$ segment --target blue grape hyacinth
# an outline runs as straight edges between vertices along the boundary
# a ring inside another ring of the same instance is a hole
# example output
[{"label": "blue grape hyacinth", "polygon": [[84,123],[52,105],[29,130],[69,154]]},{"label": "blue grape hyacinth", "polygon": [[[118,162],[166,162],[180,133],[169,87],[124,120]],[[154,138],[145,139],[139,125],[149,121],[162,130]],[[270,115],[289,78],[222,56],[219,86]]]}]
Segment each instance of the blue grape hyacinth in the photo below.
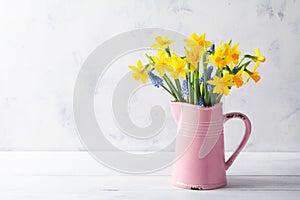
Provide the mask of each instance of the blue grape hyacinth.
[{"label": "blue grape hyacinth", "polygon": [[215,44],[211,44],[213,45],[207,50],[211,53],[214,53],[215,51]]},{"label": "blue grape hyacinth", "polygon": [[187,97],[189,93],[188,90],[188,84],[187,80],[183,80],[182,83],[182,97],[185,98]]},{"label": "blue grape hyacinth", "polygon": [[207,84],[207,87],[209,91],[214,89],[215,86],[210,84]]},{"label": "blue grape hyacinth", "polygon": [[200,106],[204,106],[204,101],[202,97],[199,97],[199,101],[198,102]]},{"label": "blue grape hyacinth", "polygon": [[[210,80],[211,79],[211,75],[213,70],[213,66],[209,66],[207,69],[207,80]],[[204,75],[203,73],[200,79],[200,83],[202,83],[204,80]]]},{"label": "blue grape hyacinth", "polygon": [[152,83],[155,87],[159,88],[160,85],[163,85],[163,79],[154,74],[150,71],[148,72],[147,72],[150,79]]},{"label": "blue grape hyacinth", "polygon": [[[212,79],[211,75],[213,70],[213,66],[209,66],[207,69],[207,80],[211,80]],[[209,84],[207,84],[207,87],[209,91],[213,89],[215,87],[213,85]],[[200,84],[204,82],[204,75],[203,73],[200,79]]]},{"label": "blue grape hyacinth", "polygon": [[232,71],[235,75],[238,71],[238,67],[236,65],[232,70]]}]

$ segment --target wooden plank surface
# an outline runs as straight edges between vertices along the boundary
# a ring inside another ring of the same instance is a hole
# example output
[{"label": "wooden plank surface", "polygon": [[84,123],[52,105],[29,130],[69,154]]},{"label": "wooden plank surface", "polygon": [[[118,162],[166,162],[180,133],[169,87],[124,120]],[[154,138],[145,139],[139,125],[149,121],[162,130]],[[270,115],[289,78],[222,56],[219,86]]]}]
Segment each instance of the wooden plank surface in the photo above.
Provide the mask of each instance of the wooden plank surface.
[{"label": "wooden plank surface", "polygon": [[300,164],[299,166],[300,153],[242,153],[232,168],[228,172],[228,186],[216,190],[202,191],[192,191],[173,187],[170,182],[170,168],[156,173],[145,175],[135,175],[121,174],[105,167],[98,163],[85,152],[0,152],[0,200],[12,199],[10,200],[20,199],[24,200],[47,199],[65,200],[70,199],[80,200],[107,199],[176,199],[276,199],[300,199]]},{"label": "wooden plank surface", "polygon": [[0,184],[0,195],[1,199],[46,199],[50,198],[61,199],[97,199],[95,198],[104,199],[167,199],[194,199],[204,197],[211,197],[211,199],[229,198],[249,199],[250,197],[256,199],[299,199],[300,195],[300,176],[246,176],[232,175],[228,177],[228,186],[216,190],[204,191],[194,191],[186,190],[174,187],[170,184],[170,176],[2,176]]}]

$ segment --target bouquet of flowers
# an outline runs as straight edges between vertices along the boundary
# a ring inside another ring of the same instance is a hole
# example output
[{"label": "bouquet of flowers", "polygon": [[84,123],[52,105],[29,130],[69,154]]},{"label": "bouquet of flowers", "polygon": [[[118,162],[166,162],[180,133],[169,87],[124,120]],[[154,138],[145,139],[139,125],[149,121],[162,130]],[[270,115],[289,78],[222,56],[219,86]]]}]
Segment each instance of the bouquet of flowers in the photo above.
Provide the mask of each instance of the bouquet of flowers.
[{"label": "bouquet of flowers", "polygon": [[[212,42],[205,40],[205,33],[199,36],[193,32],[189,39],[185,39],[185,55],[178,55],[175,51],[170,49],[170,45],[175,41],[168,39],[168,36],[163,37],[159,36],[155,38],[156,43],[150,47],[158,50],[158,55],[150,55],[146,54],[148,61],[147,65],[138,60],[136,66],[129,66],[133,71],[132,75],[134,79],[142,81],[145,84],[149,79],[157,89],[161,87],[174,97],[174,101],[183,102],[208,107],[219,103],[223,95],[229,95],[230,91],[233,87],[239,88],[246,84],[251,80],[258,82],[261,78],[257,70],[259,66],[260,62],[265,62],[266,58],[260,55],[260,49],[255,47],[255,54],[246,54],[242,55],[238,48],[238,43],[233,45],[231,40],[227,43],[220,42],[219,46],[215,48],[215,46]],[[171,81],[170,77],[174,78]]]}]

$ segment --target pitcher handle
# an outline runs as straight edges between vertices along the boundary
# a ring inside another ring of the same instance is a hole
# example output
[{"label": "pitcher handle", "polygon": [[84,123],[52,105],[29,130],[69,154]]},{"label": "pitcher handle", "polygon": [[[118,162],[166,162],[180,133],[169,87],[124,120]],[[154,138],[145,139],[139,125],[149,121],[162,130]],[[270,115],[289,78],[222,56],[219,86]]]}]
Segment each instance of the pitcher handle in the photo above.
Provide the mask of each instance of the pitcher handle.
[{"label": "pitcher handle", "polygon": [[225,169],[227,170],[232,164],[236,158],[242,150],[247,142],[249,138],[251,131],[251,123],[248,117],[245,115],[241,113],[237,112],[232,112],[224,115],[224,123],[231,119],[236,118],[240,119],[244,122],[245,126],[245,131],[244,136],[241,142],[238,147],[225,163]]}]

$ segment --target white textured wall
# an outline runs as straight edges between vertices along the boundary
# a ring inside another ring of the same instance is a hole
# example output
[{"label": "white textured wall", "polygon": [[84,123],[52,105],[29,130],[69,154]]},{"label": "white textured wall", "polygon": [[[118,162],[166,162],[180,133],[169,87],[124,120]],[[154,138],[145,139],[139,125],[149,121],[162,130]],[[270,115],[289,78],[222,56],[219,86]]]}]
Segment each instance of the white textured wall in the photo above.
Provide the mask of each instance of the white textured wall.
[{"label": "white textured wall", "polygon": [[[299,77],[300,71],[300,2],[295,0],[216,1],[204,1],[194,0],[184,1],[168,0],[156,1],[142,0],[129,1],[125,0],[95,1],[32,0],[24,1],[8,0],[0,2],[0,150],[77,150],[84,149],[78,139],[73,118],[72,99],[74,84],[81,65],[92,50],[111,37],[120,33],[138,28],[149,27],[156,27],[170,29],[187,35],[193,32],[201,33],[206,32],[208,38],[216,42],[222,40],[226,41],[232,38],[236,42],[240,42],[240,47],[243,52],[251,52],[256,47],[260,47],[267,60],[260,69],[262,79],[257,85],[253,84],[232,92],[231,96],[225,100],[225,111],[240,111],[248,114],[253,123],[253,132],[246,150],[251,151],[300,151],[300,95],[299,91],[300,81]],[[108,136],[112,142],[125,147],[148,149],[159,149],[167,140],[162,138],[149,141],[140,142],[127,139],[117,132],[111,132]],[[237,144],[242,126],[236,122],[226,125],[227,130],[226,143],[230,151]],[[134,112],[141,117],[133,120],[141,125],[149,123],[147,111],[143,117],[138,110]],[[141,99],[146,99],[145,92],[140,94],[139,100],[136,105],[143,107]],[[149,88],[147,95],[160,95],[159,91]],[[126,73],[128,59],[122,63],[120,58],[118,66],[123,66]],[[113,86],[117,80],[111,79],[112,83],[106,84],[106,90]],[[108,130],[114,130],[114,123],[107,123]],[[161,104],[167,106],[167,100],[162,97]],[[132,64],[136,63],[133,58]]]}]

